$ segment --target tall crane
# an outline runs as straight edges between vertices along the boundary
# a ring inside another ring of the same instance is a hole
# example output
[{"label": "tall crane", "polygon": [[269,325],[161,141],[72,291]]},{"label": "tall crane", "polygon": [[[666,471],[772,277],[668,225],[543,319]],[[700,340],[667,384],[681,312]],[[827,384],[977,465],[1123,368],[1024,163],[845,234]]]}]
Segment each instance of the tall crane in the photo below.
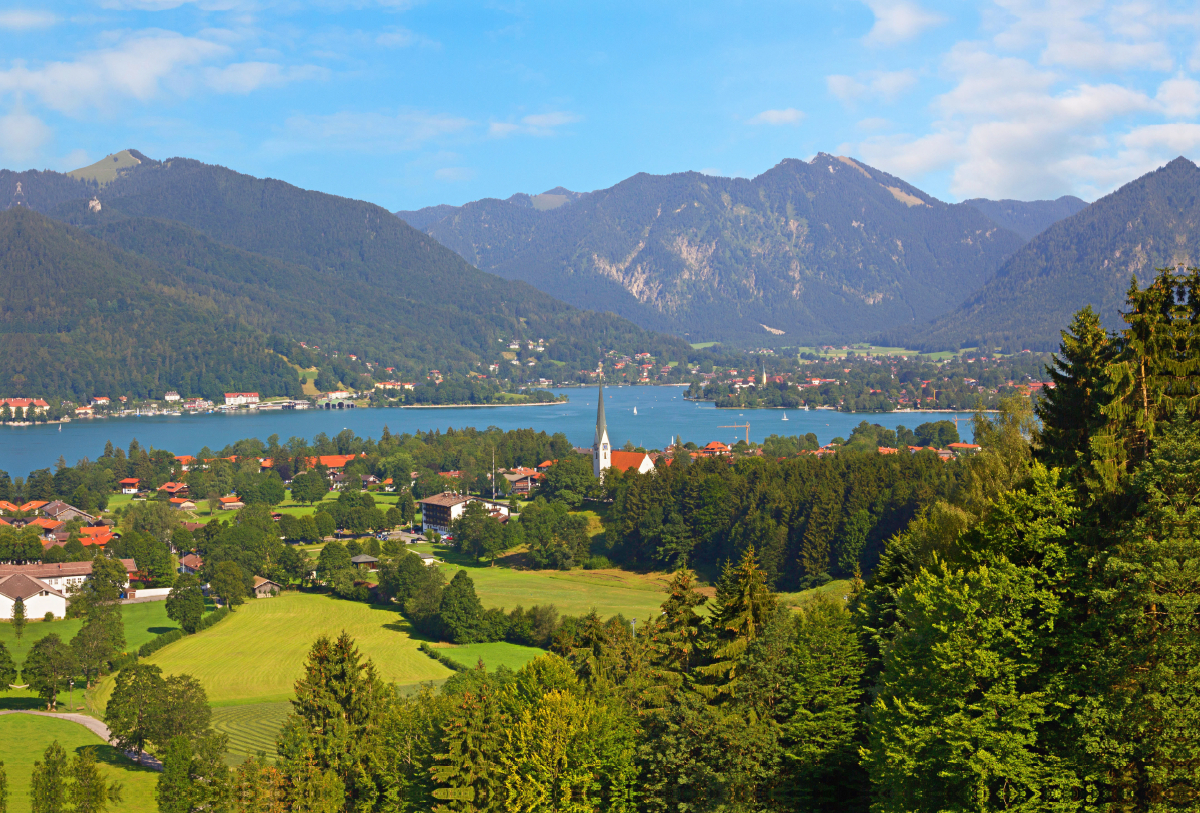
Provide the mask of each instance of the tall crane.
[{"label": "tall crane", "polygon": [[748,422],[743,425],[737,425],[739,424],[724,426],[720,426],[717,428],[731,428],[746,429],[746,442],[749,446],[749,430],[750,426]]}]

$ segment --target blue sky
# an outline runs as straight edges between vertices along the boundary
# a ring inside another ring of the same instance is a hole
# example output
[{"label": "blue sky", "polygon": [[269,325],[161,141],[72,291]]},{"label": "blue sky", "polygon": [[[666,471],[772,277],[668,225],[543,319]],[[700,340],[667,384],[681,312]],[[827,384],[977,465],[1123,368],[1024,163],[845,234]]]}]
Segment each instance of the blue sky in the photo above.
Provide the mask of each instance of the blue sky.
[{"label": "blue sky", "polygon": [[757,0],[753,2],[471,2],[336,0],[312,3],[264,0],[99,0],[0,5],[0,166],[68,170],[130,146],[156,158],[182,155],[397,209],[540,191],[559,185],[583,191],[609,186],[637,172],[703,171],[712,174],[754,176],[786,157],[809,158],[819,151],[846,154],[887,170],[947,201],[979,196],[1031,199],[1075,194],[1090,200],[1180,154],[1200,159],[1200,12],[1194,2],[1093,0],[954,2],[934,0]]}]

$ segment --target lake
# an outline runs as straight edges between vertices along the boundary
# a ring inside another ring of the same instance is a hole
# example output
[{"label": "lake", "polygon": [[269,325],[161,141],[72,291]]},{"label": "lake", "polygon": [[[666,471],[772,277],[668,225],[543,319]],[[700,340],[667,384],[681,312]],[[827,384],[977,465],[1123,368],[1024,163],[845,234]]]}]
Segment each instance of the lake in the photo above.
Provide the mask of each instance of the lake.
[{"label": "lake", "polygon": [[[576,446],[591,446],[595,428],[596,390],[569,388],[553,390],[570,398],[567,403],[540,406],[403,408],[287,411],[245,411],[172,417],[154,416],[81,420],[58,426],[0,427],[0,467],[12,476],[27,476],[31,470],[52,466],[61,455],[71,464],[83,457],[98,458],[108,440],[125,449],[135,437],[142,446],[169,450],[177,454],[194,454],[204,445],[216,451],[235,440],[278,434],[282,442],[296,435],[310,440],[321,431],[332,437],[347,427],[361,437],[379,437],[385,424],[393,434],[437,429],[496,426],[505,430],[530,427],[550,433],[563,432]],[[863,419],[892,429],[901,424],[913,429],[920,423],[957,417],[963,440],[970,440],[970,413],[845,413],[828,410],[716,410],[711,403],[684,401],[684,387],[643,386],[607,388],[606,417],[611,442],[619,449],[627,440],[646,448],[662,448],[677,435],[701,445],[716,439],[732,444],[747,434],[745,429],[727,428],[733,424],[750,424],[749,439],[760,442],[769,435],[802,435],[813,431],[823,445],[838,436],[846,437]]]}]

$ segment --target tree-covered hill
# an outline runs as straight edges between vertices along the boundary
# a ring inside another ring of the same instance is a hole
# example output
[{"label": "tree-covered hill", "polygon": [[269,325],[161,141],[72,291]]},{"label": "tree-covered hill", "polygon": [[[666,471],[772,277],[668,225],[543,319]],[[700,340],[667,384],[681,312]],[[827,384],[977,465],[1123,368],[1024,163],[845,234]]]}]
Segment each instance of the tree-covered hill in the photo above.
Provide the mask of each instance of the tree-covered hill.
[{"label": "tree-covered hill", "polygon": [[1008,199],[994,200],[980,198],[963,201],[964,204],[977,209],[998,225],[1015,232],[1028,241],[1058,221],[1070,216],[1085,208],[1088,204],[1079,198],[1067,195],[1053,200],[1021,201]]},{"label": "tree-covered hill", "polygon": [[5,393],[67,397],[79,401],[97,395],[161,396],[167,389],[213,397],[227,390],[257,390],[266,395],[300,394],[295,372],[283,359],[269,351],[267,337],[219,307],[213,299],[186,286],[162,268],[21,206],[0,213],[0,277],[5,282],[0,297],[0,385]]},{"label": "tree-covered hill", "polygon": [[176,158],[132,167],[97,193],[101,211],[97,212],[80,199],[56,206],[52,214],[127,249],[173,267],[191,281],[244,299],[247,309],[290,338],[330,342],[343,352],[432,366],[453,362],[470,363],[493,355],[499,339],[545,338],[555,359],[595,358],[600,348],[683,354],[688,347],[675,338],[653,335],[611,314],[581,312],[525,284],[507,281],[469,266],[463,259],[373,204],[300,189],[277,180],[261,179],[191,160]]},{"label": "tree-covered hill", "polygon": [[892,331],[886,338],[924,349],[985,344],[1016,349],[1052,349],[1057,343],[1059,330],[1076,310],[1090,304],[1108,328],[1120,325],[1119,313],[1132,276],[1144,283],[1154,275],[1154,269],[1184,263],[1190,266],[1200,263],[1200,202],[1195,191],[1200,185],[1200,168],[1181,156],[1166,165],[1135,180],[1070,217],[1057,222],[1015,254],[984,287],[954,311],[927,327],[911,331]]},{"label": "tree-covered hill", "polygon": [[928,320],[954,307],[977,288],[1024,242],[1019,235],[999,227],[973,207],[942,203],[896,177],[849,159],[820,154],[810,162],[787,160],[754,179],[712,177],[693,172],[664,176],[638,174],[612,187],[582,196],[542,212],[525,196],[477,201],[456,209],[400,213],[475,265],[508,278],[524,280],[577,306],[609,309],[646,327],[686,334],[690,340],[769,336],[783,330],[789,340],[856,339],[880,328]]}]

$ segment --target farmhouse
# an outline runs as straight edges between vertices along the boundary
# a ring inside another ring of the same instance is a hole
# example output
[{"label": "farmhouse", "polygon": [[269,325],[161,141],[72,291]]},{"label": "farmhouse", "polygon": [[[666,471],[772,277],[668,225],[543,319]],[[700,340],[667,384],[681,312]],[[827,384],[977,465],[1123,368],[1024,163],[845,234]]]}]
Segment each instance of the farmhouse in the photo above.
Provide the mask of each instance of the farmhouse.
[{"label": "farmhouse", "polygon": [[62,618],[66,616],[67,600],[65,595],[45,582],[25,574],[19,573],[0,578],[0,618],[12,619],[15,602],[19,599],[24,602],[24,610],[26,618],[39,618],[50,612],[56,618]]},{"label": "farmhouse", "polygon": [[279,584],[271,580],[258,576],[254,576],[252,592],[255,598],[273,597],[283,590]]},{"label": "farmhouse", "polygon": [[194,502],[185,497],[170,497],[169,502],[171,508],[183,511],[189,511],[193,510],[197,507]]},{"label": "farmhouse", "polygon": [[[25,601],[27,618],[41,617],[47,612],[54,612],[57,617],[65,617],[68,591],[84,582],[92,573],[92,561],[50,564],[20,565],[0,564],[0,618],[11,619],[13,605],[18,596]],[[128,588],[128,575],[137,571],[134,559],[121,559],[127,575],[125,584]]]},{"label": "farmhouse", "polygon": [[188,553],[180,558],[179,563],[179,572],[186,574],[194,574],[199,572],[203,567],[203,562],[200,556],[194,553]]},{"label": "farmhouse", "polygon": [[235,495],[219,497],[220,506],[220,510],[239,510],[245,507],[244,503]]},{"label": "farmhouse", "polygon": [[130,495],[138,493],[139,479],[130,477],[120,480],[119,485],[121,489],[121,493]]}]

